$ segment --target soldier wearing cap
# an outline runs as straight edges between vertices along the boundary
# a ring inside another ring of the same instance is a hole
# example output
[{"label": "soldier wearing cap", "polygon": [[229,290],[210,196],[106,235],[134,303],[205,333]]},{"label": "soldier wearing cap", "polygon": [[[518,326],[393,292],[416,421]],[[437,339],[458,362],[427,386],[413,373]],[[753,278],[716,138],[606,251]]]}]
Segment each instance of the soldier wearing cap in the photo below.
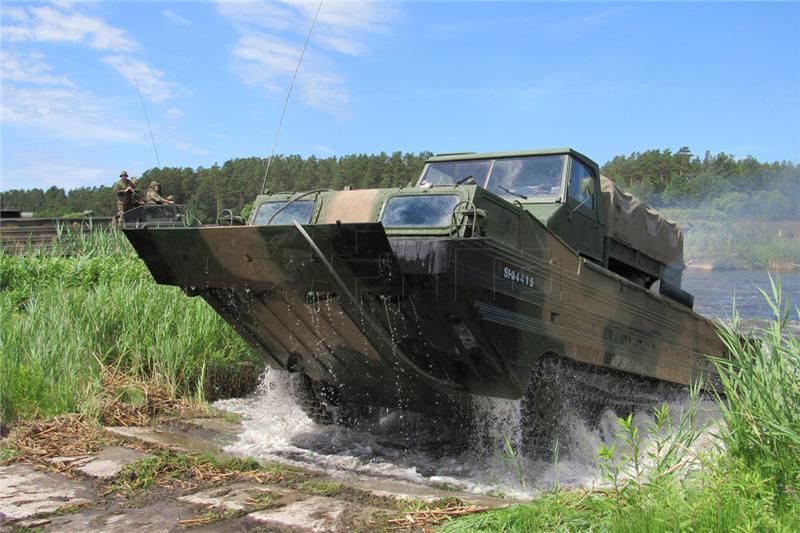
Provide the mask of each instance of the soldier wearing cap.
[{"label": "soldier wearing cap", "polygon": [[127,172],[123,170],[120,174],[120,178],[114,187],[114,192],[117,198],[117,213],[115,217],[115,222],[120,222],[122,219],[122,214],[126,211],[131,210],[142,202],[137,200],[138,194],[135,189],[135,185],[128,177]]},{"label": "soldier wearing cap", "polygon": [[169,196],[165,198],[161,196],[161,188],[160,183],[156,181],[152,181],[146,194],[146,203],[151,205],[162,204],[174,204],[173,197]]}]

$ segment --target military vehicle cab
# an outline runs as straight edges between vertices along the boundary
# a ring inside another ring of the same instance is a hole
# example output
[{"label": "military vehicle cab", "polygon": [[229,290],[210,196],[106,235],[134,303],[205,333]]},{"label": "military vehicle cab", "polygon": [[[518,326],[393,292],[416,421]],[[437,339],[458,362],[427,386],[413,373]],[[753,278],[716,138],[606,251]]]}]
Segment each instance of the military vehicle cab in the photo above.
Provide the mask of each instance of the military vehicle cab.
[{"label": "military vehicle cab", "polygon": [[534,248],[540,244],[540,234],[527,228],[536,221],[544,225],[579,255],[649,289],[658,280],[661,293],[689,307],[693,305],[693,297],[680,289],[683,264],[683,237],[680,228],[601,175],[597,164],[586,156],[569,148],[496,153],[465,153],[438,155],[428,160],[414,188],[331,191],[319,190],[299,194],[289,193],[259,196],[249,223],[256,225],[280,225],[296,220],[301,224],[312,223],[381,222],[389,237],[485,237],[521,249]]}]

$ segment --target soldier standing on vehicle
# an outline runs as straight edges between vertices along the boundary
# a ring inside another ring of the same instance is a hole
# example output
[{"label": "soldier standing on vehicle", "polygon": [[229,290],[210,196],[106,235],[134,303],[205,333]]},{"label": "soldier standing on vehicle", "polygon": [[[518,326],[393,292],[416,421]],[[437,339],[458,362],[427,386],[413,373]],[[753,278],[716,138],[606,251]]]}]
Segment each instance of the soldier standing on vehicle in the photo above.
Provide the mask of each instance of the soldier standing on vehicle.
[{"label": "soldier standing on vehicle", "polygon": [[161,204],[174,204],[174,202],[171,195],[166,198],[161,196],[161,188],[160,183],[156,181],[152,181],[146,194],[146,203],[150,205]]},{"label": "soldier standing on vehicle", "polygon": [[114,223],[119,223],[122,219],[122,214],[126,211],[130,210],[141,204],[141,200],[137,200],[138,194],[135,189],[135,185],[128,177],[127,172],[123,170],[120,174],[120,178],[114,187],[114,192],[117,198],[117,212],[114,219]]}]

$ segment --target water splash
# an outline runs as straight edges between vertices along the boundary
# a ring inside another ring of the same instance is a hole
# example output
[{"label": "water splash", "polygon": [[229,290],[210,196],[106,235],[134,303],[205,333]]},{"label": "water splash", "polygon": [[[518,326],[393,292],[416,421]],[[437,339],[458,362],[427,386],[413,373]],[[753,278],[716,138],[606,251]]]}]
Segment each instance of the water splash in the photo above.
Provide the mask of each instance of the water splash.
[{"label": "water splash", "polygon": [[[226,449],[230,452],[315,469],[342,479],[350,477],[397,480],[432,486],[444,486],[472,493],[524,498],[555,487],[595,487],[603,482],[598,478],[597,453],[602,444],[625,446],[617,436],[618,427],[615,414],[608,410],[602,414],[597,428],[591,429],[577,417],[571,425],[575,444],[568,452],[562,452],[557,463],[521,456],[524,480],[520,479],[515,470],[503,456],[503,444],[507,438],[516,445],[520,437],[520,402],[489,398],[477,398],[474,405],[476,423],[470,428],[466,446],[458,448],[432,445],[431,435],[440,430],[434,422],[392,410],[378,422],[353,428],[316,425],[305,415],[295,400],[296,382],[294,376],[282,371],[268,370],[255,394],[249,397],[216,402],[214,407],[242,415],[243,430],[236,442]],[[699,422],[715,419],[719,415],[712,402],[703,402],[698,411]],[[633,418],[643,433],[653,419],[650,414],[639,412]],[[669,404],[671,415],[675,421],[685,406],[686,399]],[[710,436],[704,435],[696,446],[707,446]],[[405,427],[406,431],[392,431],[399,426]]]}]

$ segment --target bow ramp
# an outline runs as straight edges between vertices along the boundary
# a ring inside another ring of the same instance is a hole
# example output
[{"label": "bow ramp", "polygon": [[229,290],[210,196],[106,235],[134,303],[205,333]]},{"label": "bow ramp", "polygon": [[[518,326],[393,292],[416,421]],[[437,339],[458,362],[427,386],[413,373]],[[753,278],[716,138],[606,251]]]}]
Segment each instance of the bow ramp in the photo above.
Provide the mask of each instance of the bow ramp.
[{"label": "bow ramp", "polygon": [[256,349],[273,367],[304,372],[314,383],[325,383],[337,389],[339,395],[353,401],[447,413],[464,400],[458,372],[420,338],[421,328],[409,320],[409,288],[381,223],[360,223],[354,224],[125,229],[126,234],[158,283],[179,286],[190,295],[200,295]]}]

